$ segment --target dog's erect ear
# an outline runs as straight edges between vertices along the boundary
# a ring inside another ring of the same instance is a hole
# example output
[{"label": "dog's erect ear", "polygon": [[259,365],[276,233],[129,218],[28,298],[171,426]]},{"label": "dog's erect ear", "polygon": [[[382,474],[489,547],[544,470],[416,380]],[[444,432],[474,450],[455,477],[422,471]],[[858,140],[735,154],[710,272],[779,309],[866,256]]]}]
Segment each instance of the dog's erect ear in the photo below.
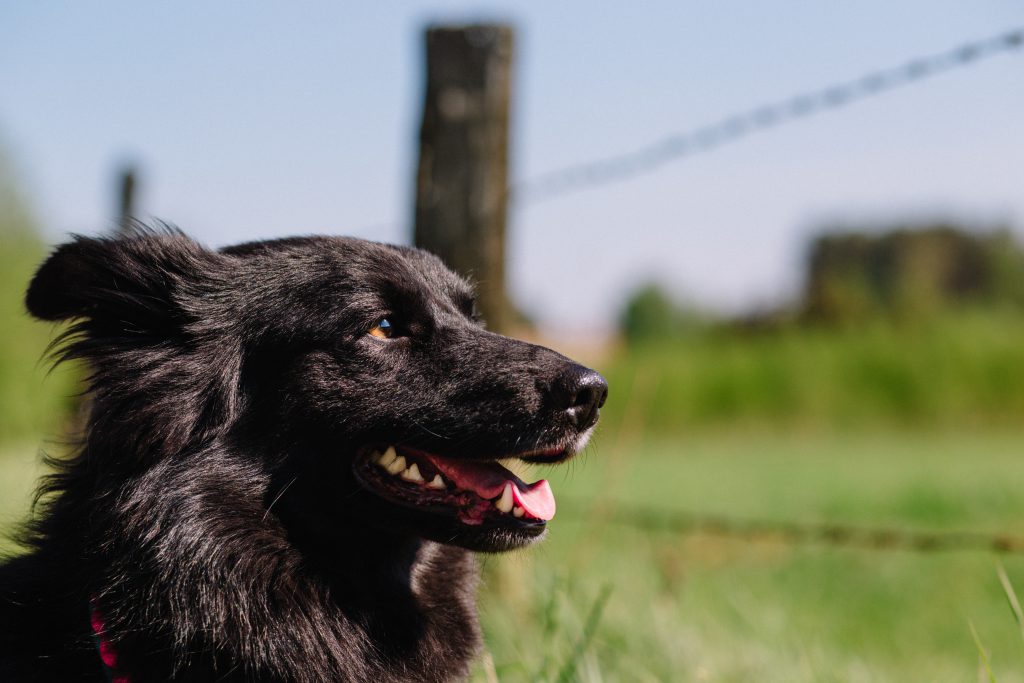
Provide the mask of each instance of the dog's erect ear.
[{"label": "dog's erect ear", "polygon": [[44,320],[89,319],[95,322],[105,321],[135,332],[156,332],[175,325],[182,315],[180,303],[189,292],[199,289],[199,283],[209,278],[211,266],[217,256],[180,233],[160,233],[144,232],[120,238],[95,238],[79,236],[58,248],[42,265],[33,277],[26,295],[26,307],[32,315]]}]

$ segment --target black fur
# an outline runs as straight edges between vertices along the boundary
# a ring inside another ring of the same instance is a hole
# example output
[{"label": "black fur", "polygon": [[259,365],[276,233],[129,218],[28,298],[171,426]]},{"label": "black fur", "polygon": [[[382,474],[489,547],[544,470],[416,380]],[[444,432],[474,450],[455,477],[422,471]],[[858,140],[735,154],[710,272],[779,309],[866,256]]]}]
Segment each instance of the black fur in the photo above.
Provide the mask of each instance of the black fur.
[{"label": "black fur", "polygon": [[[0,681],[104,681],[89,621],[91,603],[101,612],[122,671],[133,681],[445,681],[465,678],[480,641],[475,612],[476,550],[504,550],[531,542],[544,525],[489,524],[471,528],[452,518],[390,503],[358,484],[352,462],[367,444],[401,443],[449,457],[494,458],[543,448],[570,456],[584,442],[603,399],[603,380],[550,350],[489,333],[473,318],[471,289],[434,257],[421,251],[343,238],[293,238],[211,251],[173,230],[143,231],[122,239],[79,238],[58,248],[35,274],[25,299],[30,313],[45,320],[75,320],[58,344],[59,357],[86,362],[90,411],[81,445],[44,484],[35,517],[23,539],[29,551],[0,567]],[[385,315],[398,331],[386,341],[366,334]],[[580,376],[597,388],[580,398]]]}]

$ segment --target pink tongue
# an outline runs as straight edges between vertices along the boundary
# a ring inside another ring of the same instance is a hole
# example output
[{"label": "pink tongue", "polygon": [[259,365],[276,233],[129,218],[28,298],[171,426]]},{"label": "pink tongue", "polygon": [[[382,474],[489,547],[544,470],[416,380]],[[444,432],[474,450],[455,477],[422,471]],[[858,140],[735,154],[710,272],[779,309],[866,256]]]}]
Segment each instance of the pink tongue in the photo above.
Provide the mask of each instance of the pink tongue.
[{"label": "pink tongue", "polygon": [[472,491],[482,498],[491,499],[500,496],[507,482],[512,484],[515,504],[523,508],[529,516],[546,521],[552,519],[556,510],[555,500],[549,484],[545,479],[528,485],[510,471],[496,462],[470,461],[437,458],[424,454],[439,471],[459,488]]}]

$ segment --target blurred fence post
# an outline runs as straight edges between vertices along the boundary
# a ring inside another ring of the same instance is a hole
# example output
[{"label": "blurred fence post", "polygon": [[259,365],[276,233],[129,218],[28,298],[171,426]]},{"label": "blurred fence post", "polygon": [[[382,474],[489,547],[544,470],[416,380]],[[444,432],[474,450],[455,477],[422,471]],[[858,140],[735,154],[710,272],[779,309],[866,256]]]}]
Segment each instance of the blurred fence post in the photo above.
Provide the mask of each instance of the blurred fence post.
[{"label": "blurred fence post", "polygon": [[127,166],[122,168],[118,182],[118,199],[117,229],[120,234],[124,234],[129,230],[132,221],[136,215],[136,208],[135,204],[137,181],[135,166]]},{"label": "blurred fence post", "polygon": [[429,28],[426,33],[426,87],[421,129],[417,179],[414,244],[438,255],[457,272],[471,277],[477,284],[479,309],[491,329],[506,330],[510,323],[510,307],[505,288],[505,238],[507,214],[508,135],[513,29],[505,25],[473,25]]}]

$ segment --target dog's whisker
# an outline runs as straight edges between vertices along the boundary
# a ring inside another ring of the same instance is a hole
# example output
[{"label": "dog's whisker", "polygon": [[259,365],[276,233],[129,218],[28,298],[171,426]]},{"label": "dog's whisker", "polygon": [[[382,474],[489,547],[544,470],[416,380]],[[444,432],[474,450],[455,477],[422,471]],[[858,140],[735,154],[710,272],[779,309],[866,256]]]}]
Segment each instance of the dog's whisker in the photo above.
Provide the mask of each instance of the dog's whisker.
[{"label": "dog's whisker", "polygon": [[431,430],[419,422],[412,418],[410,419],[414,424],[425,432],[431,435],[441,439],[449,439],[450,437],[445,436]]},{"label": "dog's whisker", "polygon": [[267,507],[264,513],[261,521],[265,522],[273,507],[283,496],[287,491],[297,480],[299,475],[295,475],[287,484],[282,487],[275,497]]}]

